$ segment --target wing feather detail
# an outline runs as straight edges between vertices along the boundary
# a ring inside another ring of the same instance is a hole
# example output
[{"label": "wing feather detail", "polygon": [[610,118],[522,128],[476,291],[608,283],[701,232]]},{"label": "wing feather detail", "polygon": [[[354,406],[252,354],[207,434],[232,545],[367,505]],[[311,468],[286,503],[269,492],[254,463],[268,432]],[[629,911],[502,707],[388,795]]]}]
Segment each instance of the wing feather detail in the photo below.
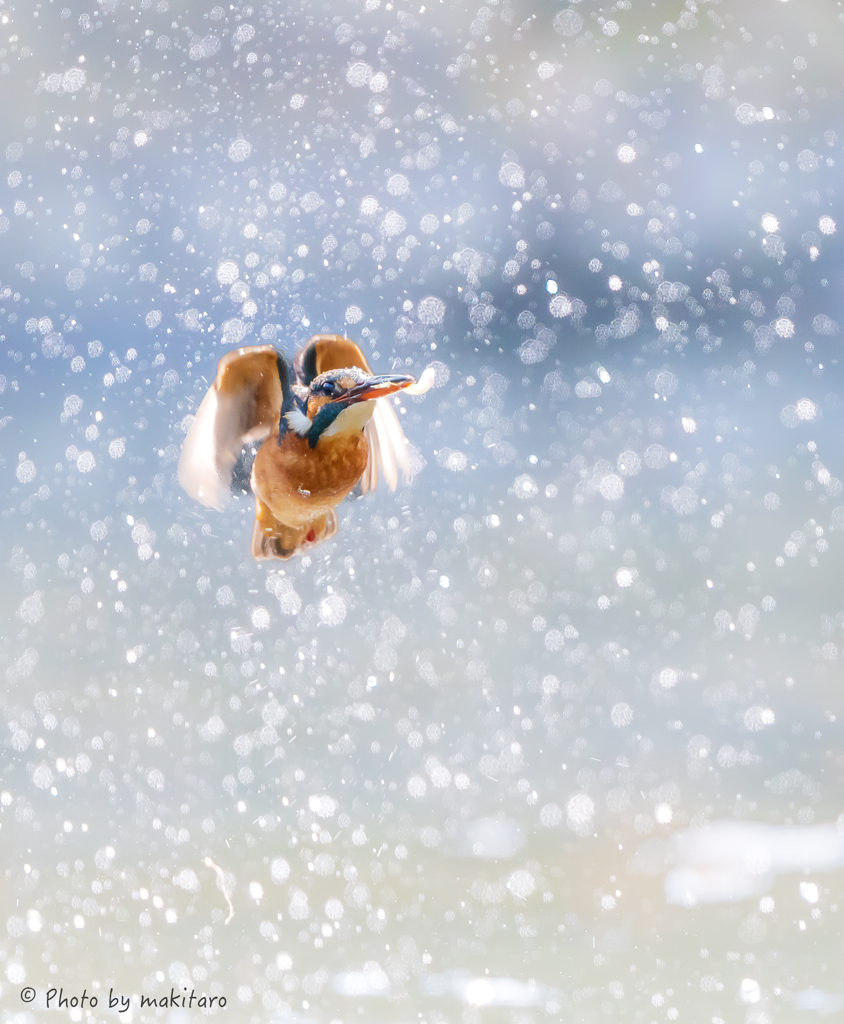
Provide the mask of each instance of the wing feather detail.
[{"label": "wing feather detail", "polygon": [[340,335],[314,335],[294,357],[294,368],[299,385],[308,386],[318,375],[333,370],[355,366],[372,375],[372,370],[359,347],[352,341]]},{"label": "wing feather detail", "polygon": [[405,482],[411,482],[412,473],[405,435],[394,409],[386,399],[375,401],[375,410],[372,417],[365,427],[364,432],[369,448],[367,465],[361,480],[361,489],[364,494],[376,488],[378,482],[379,466],[385,483],[392,490],[396,490],[400,472]]},{"label": "wing feather detail", "polygon": [[233,470],[244,444],[265,439],[278,424],[282,405],[282,387],[279,374],[279,353],[272,345],[238,349],[229,353],[219,361],[215,380],[201,403],[184,442],[178,470],[179,482],[186,492],[207,506],[220,510],[229,498]]}]

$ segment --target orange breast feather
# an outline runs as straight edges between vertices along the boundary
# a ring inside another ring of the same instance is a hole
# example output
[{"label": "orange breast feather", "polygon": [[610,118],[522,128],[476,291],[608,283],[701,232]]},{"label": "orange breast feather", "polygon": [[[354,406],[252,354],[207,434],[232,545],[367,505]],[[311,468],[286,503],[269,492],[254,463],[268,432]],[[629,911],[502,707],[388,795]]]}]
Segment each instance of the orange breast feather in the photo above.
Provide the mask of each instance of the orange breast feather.
[{"label": "orange breast feather", "polygon": [[310,448],[307,440],[288,430],[279,447],[273,436],[259,449],[253,468],[252,487],[278,520],[295,525],[303,525],[330,509],[350,493],[367,467],[368,444],[362,433],[321,438],[315,448]]}]

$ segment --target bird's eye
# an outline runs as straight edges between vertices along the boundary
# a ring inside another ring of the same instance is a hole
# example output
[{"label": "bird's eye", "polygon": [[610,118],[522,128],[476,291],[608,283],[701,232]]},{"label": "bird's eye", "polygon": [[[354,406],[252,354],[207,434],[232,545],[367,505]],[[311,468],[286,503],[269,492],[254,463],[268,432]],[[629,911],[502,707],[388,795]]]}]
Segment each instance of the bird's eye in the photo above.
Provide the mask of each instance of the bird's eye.
[{"label": "bird's eye", "polygon": [[330,381],[324,381],[320,387],[320,391],[324,396],[332,397],[337,394],[337,388],[334,382]]}]

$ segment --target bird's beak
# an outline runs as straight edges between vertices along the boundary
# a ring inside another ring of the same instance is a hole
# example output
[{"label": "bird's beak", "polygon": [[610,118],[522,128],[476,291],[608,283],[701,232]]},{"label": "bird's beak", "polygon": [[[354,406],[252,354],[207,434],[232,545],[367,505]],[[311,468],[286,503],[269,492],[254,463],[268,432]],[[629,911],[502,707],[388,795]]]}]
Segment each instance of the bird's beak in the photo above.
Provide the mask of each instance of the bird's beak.
[{"label": "bird's beak", "polygon": [[416,384],[416,379],[408,375],[376,375],[367,378],[344,395],[343,400],[353,403],[385,397]]}]

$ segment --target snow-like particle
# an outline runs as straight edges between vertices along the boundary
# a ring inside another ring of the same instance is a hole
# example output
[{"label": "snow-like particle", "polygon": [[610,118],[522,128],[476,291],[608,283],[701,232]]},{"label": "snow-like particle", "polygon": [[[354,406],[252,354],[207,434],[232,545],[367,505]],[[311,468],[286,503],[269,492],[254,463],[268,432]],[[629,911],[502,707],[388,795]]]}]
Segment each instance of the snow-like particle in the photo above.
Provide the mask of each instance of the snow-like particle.
[{"label": "snow-like particle", "polygon": [[665,802],[661,802],[654,807],[654,818],[657,823],[662,824],[669,824],[673,819],[673,811],[670,805]]},{"label": "snow-like particle", "polygon": [[820,157],[813,151],[807,148],[799,153],[797,157],[797,166],[803,172],[807,173],[816,171],[820,165]]},{"label": "snow-like particle", "polygon": [[360,207],[360,212],[361,216],[370,218],[375,216],[380,212],[381,208],[380,204],[376,198],[372,196],[366,196],[361,200]]},{"label": "snow-like particle", "polygon": [[827,336],[838,334],[839,326],[837,322],[824,314],[818,314],[813,320],[813,328],[818,335]]},{"label": "snow-like particle", "polygon": [[619,702],[612,707],[610,714],[610,718],[613,725],[617,728],[624,728],[632,722],[633,718],[633,710],[626,702]]},{"label": "snow-like particle", "polygon": [[381,233],[387,238],[392,238],[402,233],[405,229],[407,225],[406,219],[396,211],[389,209],[385,214],[380,226]]},{"label": "snow-like particle", "polygon": [[737,620],[739,628],[746,637],[751,637],[759,623],[761,615],[757,607],[753,603],[749,603],[742,606],[738,613]]},{"label": "snow-like particle", "polygon": [[196,893],[200,891],[201,887],[199,880],[196,874],[192,869],[185,867],[180,872],[173,876],[172,881],[174,885],[188,892]]},{"label": "snow-like particle", "polygon": [[503,164],[499,171],[499,181],[508,188],[515,189],[523,189],[525,185],[525,176],[523,168],[514,162],[508,162]]},{"label": "snow-like particle", "polygon": [[[300,197],[299,202],[299,207],[307,213],[313,213],[320,209],[324,206],[324,199],[317,193],[313,191],[309,191]],[[257,234],[257,229],[253,224],[251,232],[249,237],[255,237]]]},{"label": "snow-like particle", "polygon": [[561,318],[570,315],[573,309],[572,303],[568,296],[558,292],[549,300],[549,312],[556,318]]},{"label": "snow-like particle", "polygon": [[196,62],[211,57],[219,51],[221,47],[221,42],[217,36],[210,34],[205,36],[200,36],[196,35],[192,37],[188,46],[188,53],[189,59]]},{"label": "snow-like particle", "polygon": [[668,689],[673,688],[677,684],[679,676],[677,670],[672,668],[663,668],[658,675],[658,681],[660,686],[664,689]]},{"label": "snow-like particle", "polygon": [[642,464],[642,459],[637,453],[631,450],[626,450],[619,455],[617,461],[617,466],[620,473],[625,476],[635,476],[640,472]]},{"label": "snow-like particle", "polygon": [[408,178],[403,174],[398,173],[393,175],[386,181],[386,189],[389,194],[396,197],[404,195],[409,192],[410,186]]},{"label": "snow-like particle", "polygon": [[263,606],[257,606],[252,609],[250,617],[253,628],[259,631],[264,631],[270,628],[271,618],[269,611]]},{"label": "snow-like particle", "polygon": [[229,286],[238,280],[240,273],[238,265],[234,260],[222,260],[217,268],[216,277],[220,285]]},{"label": "snow-like particle", "polygon": [[599,485],[599,491],[604,498],[609,501],[618,501],[623,497],[624,491],[624,480],[619,476],[611,473],[602,478]]},{"label": "snow-like particle", "polygon": [[346,80],[351,87],[359,88],[365,86],[372,79],[373,69],[368,63],[358,61],[349,66],[346,72]]},{"label": "snow-like particle", "polygon": [[238,138],[231,143],[228,149],[228,156],[231,161],[237,163],[241,163],[248,159],[252,152],[252,145],[246,139]]},{"label": "snow-like particle", "polygon": [[282,857],[278,857],[273,859],[270,865],[270,873],[272,880],[275,884],[281,884],[286,881],[290,875],[291,871],[289,863]]},{"label": "snow-like particle", "polygon": [[468,465],[468,458],[463,452],[446,448],[439,451],[437,455],[437,460],[440,465],[453,472],[460,472],[466,469]]},{"label": "snow-like particle", "polygon": [[536,890],[536,879],[532,873],[524,869],[520,869],[515,871],[510,875],[506,884],[509,891],[518,899],[525,900]]},{"label": "snow-like particle", "polygon": [[346,601],[340,594],[331,594],[321,600],[319,606],[319,612],[320,620],[324,625],[335,626],[340,624],[345,620],[347,613],[347,606]]},{"label": "snow-like particle", "polygon": [[339,802],[328,794],[316,794],[309,797],[308,802],[308,809],[318,817],[325,818],[329,818],[334,816],[339,808]]},{"label": "snow-like particle", "polygon": [[566,37],[574,36],[581,32],[583,25],[583,18],[580,13],[571,8],[560,11],[555,15],[553,22],[553,26],[556,32]]},{"label": "snow-like particle", "polygon": [[445,315],[446,305],[443,300],[435,296],[426,296],[419,301],[416,308],[416,312],[419,322],[427,326],[430,326],[442,323]]},{"label": "snow-like particle", "polygon": [[407,790],[410,796],[417,800],[423,798],[427,790],[427,785],[424,779],[420,775],[415,775],[410,777],[407,784]]},{"label": "snow-like particle", "polygon": [[326,901],[324,911],[327,919],[333,921],[338,921],[343,918],[345,911],[343,904],[339,899],[333,898]]},{"label": "snow-like particle", "polygon": [[560,807],[552,802],[542,807],[539,814],[540,824],[544,827],[555,827],[562,823],[563,813]]},{"label": "snow-like particle", "polygon": [[654,470],[663,469],[669,464],[669,452],[664,446],[657,443],[649,446],[644,453],[644,462],[647,468]]},{"label": "snow-like particle", "polygon": [[289,894],[288,913],[293,920],[304,920],[310,917],[310,910],[306,893],[300,889],[296,888],[292,888]]},{"label": "snow-like particle", "polygon": [[265,588],[278,599],[282,614],[289,615],[297,615],[301,609],[302,601],[296,592],[290,579],[281,573],[267,576]]},{"label": "snow-like particle", "polygon": [[538,486],[532,477],[528,474],[522,474],[515,479],[512,488],[512,493],[517,497],[523,499],[529,499],[535,497],[538,493]]},{"label": "snow-like particle", "polygon": [[595,809],[594,801],[586,794],[580,792],[570,798],[566,806],[567,824],[570,829],[580,835],[585,835],[591,830]]},{"label": "snow-like particle", "polygon": [[797,416],[800,420],[807,421],[811,421],[817,418],[818,412],[818,407],[809,398],[799,399],[795,406]]},{"label": "snow-like particle", "polygon": [[655,394],[669,397],[675,393],[679,387],[679,380],[674,373],[664,368],[648,372],[647,379],[648,385],[652,388]]},{"label": "snow-like particle", "polygon": [[749,731],[756,732],[775,724],[775,713],[769,708],[765,708],[758,706],[753,706],[746,711],[744,717],[744,725]]},{"label": "snow-like particle", "polygon": [[25,458],[17,464],[15,472],[18,481],[24,484],[31,483],[35,478],[37,474],[35,464],[30,460]]},{"label": "snow-like particle", "polygon": [[575,395],[580,398],[588,399],[601,397],[602,391],[601,385],[589,378],[579,381],[575,386]]},{"label": "snow-like particle", "polygon": [[803,398],[793,405],[789,405],[784,408],[780,415],[781,422],[786,426],[793,428],[804,422],[810,422],[816,419],[819,414],[819,409],[817,405],[808,398]]},{"label": "snow-like particle", "polygon": [[36,592],[23,600],[18,609],[18,616],[26,625],[33,625],[41,620],[44,614],[44,609],[42,599],[42,595],[40,591]]},{"label": "snow-like particle", "polygon": [[219,715],[212,715],[206,722],[199,726],[197,731],[204,742],[212,742],[218,739],[225,733],[226,729],[225,723]]},{"label": "snow-like particle", "polygon": [[53,780],[53,774],[48,765],[42,762],[33,769],[32,774],[32,781],[36,788],[43,790],[47,790],[51,787]]},{"label": "snow-like particle", "polygon": [[691,515],[697,508],[700,500],[696,490],[686,485],[684,485],[676,489],[666,488],[663,494],[663,498],[667,500],[676,513],[680,515]]}]

